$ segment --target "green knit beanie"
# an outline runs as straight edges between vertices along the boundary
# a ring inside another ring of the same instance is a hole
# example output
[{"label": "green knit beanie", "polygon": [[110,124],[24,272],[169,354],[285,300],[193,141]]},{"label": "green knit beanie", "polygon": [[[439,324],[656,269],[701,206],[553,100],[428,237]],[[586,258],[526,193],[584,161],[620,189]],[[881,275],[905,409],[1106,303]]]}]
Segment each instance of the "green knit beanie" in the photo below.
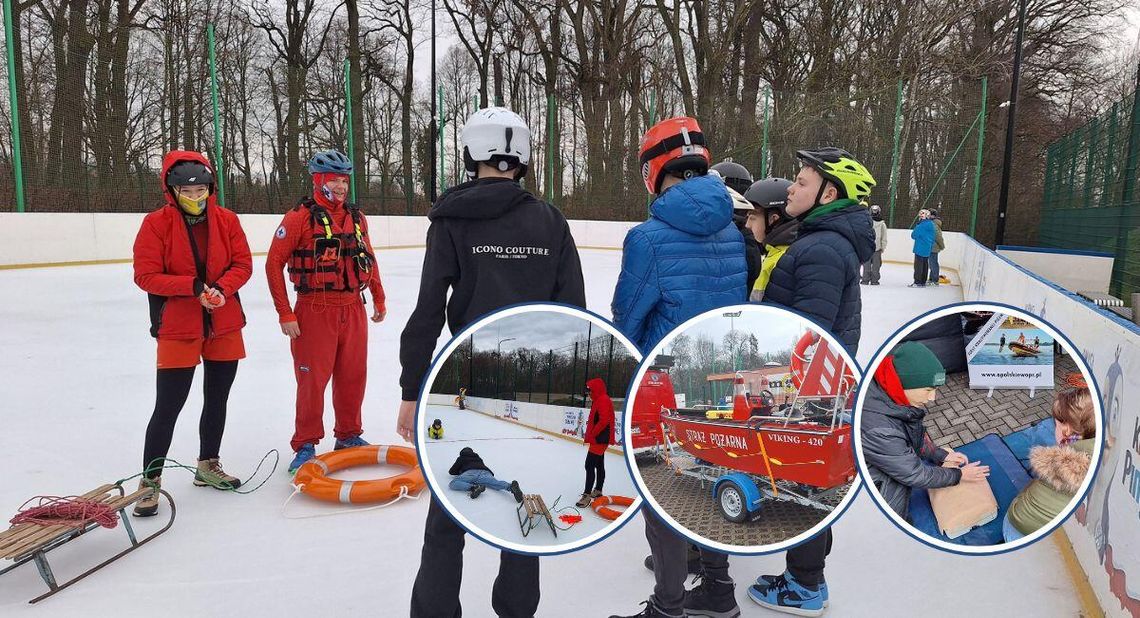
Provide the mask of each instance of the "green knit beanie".
[{"label": "green knit beanie", "polygon": [[912,340],[898,345],[893,352],[894,366],[904,389],[908,389],[943,386],[946,382],[946,375],[945,370],[938,358],[923,344]]}]

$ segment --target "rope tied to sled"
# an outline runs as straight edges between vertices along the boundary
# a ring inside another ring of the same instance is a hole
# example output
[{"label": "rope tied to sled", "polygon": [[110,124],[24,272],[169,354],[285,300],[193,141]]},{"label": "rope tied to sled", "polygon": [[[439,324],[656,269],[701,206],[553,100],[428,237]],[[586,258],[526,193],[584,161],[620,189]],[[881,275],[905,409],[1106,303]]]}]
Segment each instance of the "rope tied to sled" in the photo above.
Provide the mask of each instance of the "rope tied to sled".
[{"label": "rope tied to sled", "polygon": [[8,521],[11,525],[34,524],[45,526],[59,525],[76,528],[84,527],[91,523],[110,529],[116,527],[118,522],[117,512],[110,505],[91,499],[74,496],[36,496],[25,502],[18,510],[17,514]]}]

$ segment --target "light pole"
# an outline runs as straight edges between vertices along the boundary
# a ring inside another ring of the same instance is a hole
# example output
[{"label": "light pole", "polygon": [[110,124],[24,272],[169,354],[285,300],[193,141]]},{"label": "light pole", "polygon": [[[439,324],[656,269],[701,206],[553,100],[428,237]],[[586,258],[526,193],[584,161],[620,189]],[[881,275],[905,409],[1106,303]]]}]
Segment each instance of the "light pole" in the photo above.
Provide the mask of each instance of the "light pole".
[{"label": "light pole", "polygon": [[1016,111],[1022,54],[1022,46],[1025,24],[1026,0],[1019,0],[1018,9],[1018,22],[1015,40],[1015,51],[1013,69],[1011,81],[1004,154],[994,241],[995,246],[1003,244],[1005,231],[1012,163],[1012,154],[1015,131]]},{"label": "light pole", "polygon": [[501,346],[503,342],[514,340],[514,337],[510,337],[506,338],[503,338],[498,341],[496,355],[496,395],[499,395],[500,385],[501,363]]}]

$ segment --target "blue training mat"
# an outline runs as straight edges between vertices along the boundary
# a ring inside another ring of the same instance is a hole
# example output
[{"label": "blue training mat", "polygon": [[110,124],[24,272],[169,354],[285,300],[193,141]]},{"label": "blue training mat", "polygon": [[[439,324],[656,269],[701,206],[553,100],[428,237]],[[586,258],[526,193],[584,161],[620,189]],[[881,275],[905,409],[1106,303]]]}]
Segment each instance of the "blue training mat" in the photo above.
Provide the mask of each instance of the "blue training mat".
[{"label": "blue training mat", "polygon": [[915,488],[912,492],[909,505],[910,522],[919,530],[930,536],[947,542],[975,546],[1003,544],[1002,523],[1009,505],[1016,496],[1030,481],[1030,477],[1010,447],[997,434],[988,434],[982,438],[956,449],[967,456],[971,462],[979,461],[990,467],[989,483],[998,504],[998,514],[994,520],[982,526],[978,527],[955,539],[951,539],[940,532],[929,499],[927,489]]},{"label": "blue training mat", "polygon": [[1055,420],[1051,416],[1027,428],[1003,437],[1002,439],[1021,463],[1022,467],[1033,474],[1029,463],[1029,451],[1036,446],[1056,446],[1055,427]]}]

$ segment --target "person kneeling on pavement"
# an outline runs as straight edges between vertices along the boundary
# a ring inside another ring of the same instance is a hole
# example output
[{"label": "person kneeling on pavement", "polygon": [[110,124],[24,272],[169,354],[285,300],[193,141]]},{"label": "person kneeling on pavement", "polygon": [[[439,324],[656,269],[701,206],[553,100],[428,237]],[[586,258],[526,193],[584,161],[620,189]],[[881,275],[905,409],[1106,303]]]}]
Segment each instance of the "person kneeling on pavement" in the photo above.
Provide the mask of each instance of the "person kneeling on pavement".
[{"label": "person kneeling on pavement", "polygon": [[[910,497],[913,488],[937,488],[957,485],[961,482],[985,482],[990,467],[971,461],[963,454],[935,446],[926,433],[923,423],[927,404],[934,401],[937,387],[946,384],[946,373],[938,358],[922,343],[911,341],[901,344],[881,362],[876,370],[862,409],[862,448],[872,482],[888,505],[904,519],[908,518]],[[942,467],[946,461],[962,467]]]},{"label": "person kneeling on pavement", "polygon": [[450,481],[449,486],[451,490],[467,492],[471,499],[478,498],[480,494],[488,488],[497,490],[510,492],[518,503],[523,502],[523,494],[516,479],[508,482],[497,479],[492,471],[485,464],[480,456],[471,447],[464,447],[449,470],[449,474],[456,477]]}]

